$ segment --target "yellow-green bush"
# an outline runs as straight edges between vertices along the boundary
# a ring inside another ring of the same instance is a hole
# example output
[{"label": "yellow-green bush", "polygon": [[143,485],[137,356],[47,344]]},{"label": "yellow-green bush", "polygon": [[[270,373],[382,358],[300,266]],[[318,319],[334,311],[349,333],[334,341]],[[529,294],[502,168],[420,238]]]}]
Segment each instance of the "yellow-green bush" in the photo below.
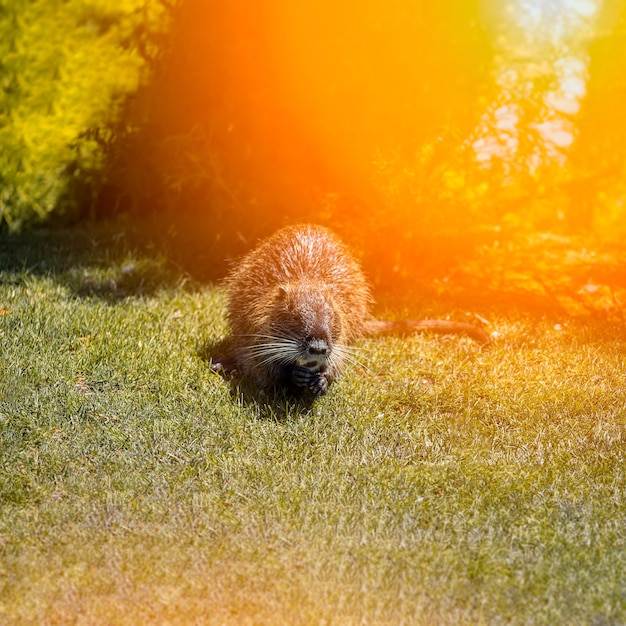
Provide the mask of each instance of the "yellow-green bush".
[{"label": "yellow-green bush", "polygon": [[44,217],[61,204],[70,178],[78,178],[93,168],[99,157],[97,144],[88,132],[97,125],[115,117],[118,98],[136,88],[141,77],[144,61],[135,43],[135,36],[144,25],[155,24],[163,13],[159,0],[9,0],[0,7],[0,56],[1,60],[0,121],[0,221],[13,230]]}]

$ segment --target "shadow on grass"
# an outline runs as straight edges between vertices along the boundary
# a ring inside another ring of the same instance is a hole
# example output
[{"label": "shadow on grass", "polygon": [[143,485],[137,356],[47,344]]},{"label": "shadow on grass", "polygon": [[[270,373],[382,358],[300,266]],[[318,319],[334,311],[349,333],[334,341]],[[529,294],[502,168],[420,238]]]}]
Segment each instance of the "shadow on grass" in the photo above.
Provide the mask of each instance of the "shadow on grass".
[{"label": "shadow on grass", "polygon": [[[386,309],[401,311],[409,317],[444,317],[471,322],[503,315],[524,316],[537,319],[549,318],[560,324],[571,318],[590,323],[610,324],[615,330],[626,328],[626,278],[622,268],[626,262],[626,247],[599,242],[589,239],[522,232],[491,234],[473,242],[462,256],[445,256],[451,244],[442,243],[434,234],[430,239],[430,248],[424,252],[425,245],[417,245],[413,258],[409,254],[394,272],[385,267],[377,268],[365,250],[364,267],[370,273],[377,302],[376,315]],[[236,240],[198,228],[168,227],[165,221],[146,222],[130,219],[77,227],[34,230],[15,235],[0,233],[0,270],[3,280],[18,280],[25,275],[46,275],[68,287],[77,297],[94,297],[112,303],[131,297],[149,296],[162,289],[182,287],[193,290],[198,284],[217,281],[227,273],[230,258],[236,258],[255,243]]]},{"label": "shadow on grass", "polygon": [[285,390],[277,390],[269,393],[259,389],[248,381],[243,380],[239,377],[235,368],[236,364],[233,358],[229,356],[232,352],[232,343],[229,336],[220,340],[203,342],[197,351],[197,355],[218,375],[222,377],[230,387],[230,394],[234,401],[240,402],[245,406],[252,409],[259,418],[274,421],[285,421],[294,416],[308,413],[315,402],[315,398],[295,395]]},{"label": "shadow on grass", "polygon": [[19,282],[29,275],[49,277],[68,288],[77,298],[96,298],[114,304],[126,298],[150,296],[163,289],[181,287],[192,290],[195,282],[188,272],[165,256],[159,248],[148,241],[138,242],[129,237],[124,228],[110,224],[105,226],[53,229],[39,229],[17,234],[0,233],[0,263],[1,281]]},{"label": "shadow on grass", "polygon": [[231,383],[231,396],[248,408],[252,409],[254,414],[260,419],[278,422],[285,422],[291,419],[310,413],[316,400],[315,398],[305,398],[293,395],[284,390],[278,390],[268,393],[262,392],[240,380],[236,385]]},{"label": "shadow on grass", "polygon": [[415,269],[389,281],[379,281],[378,301],[382,303],[393,302],[396,308],[409,308],[417,293],[427,303],[437,303],[438,310],[457,311],[488,317],[492,314],[523,316],[538,319],[551,319],[559,323],[569,320],[606,324],[624,330],[626,326],[626,274],[623,270],[626,260],[626,246],[619,243],[603,241],[599,238],[524,231],[494,233],[467,250],[465,254],[440,263],[436,251],[444,258],[450,242],[436,243],[436,234],[429,255],[424,256],[418,247],[414,258],[405,259],[405,265]]}]

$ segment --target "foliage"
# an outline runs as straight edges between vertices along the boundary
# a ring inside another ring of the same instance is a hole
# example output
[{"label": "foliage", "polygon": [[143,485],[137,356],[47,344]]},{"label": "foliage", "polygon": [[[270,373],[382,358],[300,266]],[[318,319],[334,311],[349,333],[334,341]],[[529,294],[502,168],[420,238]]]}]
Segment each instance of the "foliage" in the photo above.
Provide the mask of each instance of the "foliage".
[{"label": "foliage", "polygon": [[2,219],[13,227],[55,210],[76,216],[107,217],[127,210],[144,221],[147,215],[161,216],[165,233],[186,231],[221,258],[239,254],[261,235],[288,221],[314,221],[328,224],[366,252],[366,264],[385,281],[398,274],[410,278],[423,261],[423,250],[444,259],[456,251],[435,246],[449,235],[467,234],[467,245],[478,239],[534,230],[619,238],[623,231],[623,67],[624,14],[617,0],[599,3],[499,3],[486,1],[434,3],[329,1],[239,0],[222,4],[197,0],[103,3],[74,0],[70,2],[13,2],[3,13],[5,64],[1,133]]},{"label": "foliage", "polygon": [[623,40],[625,23],[624,4],[618,0],[571,4],[558,1],[547,3],[524,3],[525,9],[510,13],[497,25],[499,58],[494,74],[500,89],[487,111],[478,130],[481,158],[490,165],[482,170],[487,202],[480,208],[481,216],[504,229],[574,234],[619,241],[623,235],[623,170],[626,156],[619,138],[623,136],[624,126],[621,114],[626,96],[621,77],[624,70]]},{"label": "foliage", "polygon": [[[409,276],[421,262],[421,253],[441,233],[497,234],[537,230],[617,236],[622,204],[620,178],[625,156],[606,128],[599,131],[605,110],[614,110],[613,124],[618,126],[625,93],[619,89],[623,59],[619,34],[623,28],[615,2],[606,2],[601,13],[581,13],[565,2],[506,4],[456,2],[434,7],[429,3],[290,2],[240,0],[221,6],[186,0],[173,9],[168,35],[160,34],[154,43],[161,53],[152,66],[152,77],[127,104],[105,147],[107,158],[98,206],[104,215],[123,205],[142,215],[155,211],[178,225],[187,220],[193,233],[202,232],[208,245],[221,247],[223,255],[238,253],[260,235],[287,221],[311,220],[327,223],[366,251],[368,265],[388,278],[399,272]],[[599,56],[597,44],[607,38],[611,50]],[[443,248],[440,257],[454,253]]]},{"label": "foliage", "polygon": [[[73,231],[50,237],[43,233],[0,238],[0,481],[0,622],[5,623],[217,623],[222,624],[419,623],[623,623],[626,619],[626,518],[624,340],[613,325],[584,327],[491,310],[495,344],[486,350],[465,339],[424,337],[364,341],[358,348],[363,368],[351,368],[333,390],[310,410],[287,404],[272,406],[241,397],[203,361],[205,346],[222,338],[225,329],[223,292],[218,288],[191,283],[164,259],[144,256],[129,248],[119,231],[106,246],[101,231]],[[409,314],[438,313],[414,295],[405,304]]]},{"label": "foliage", "polygon": [[197,0],[185,0],[174,10],[168,35],[158,39],[162,55],[154,65],[153,78],[134,95],[106,147],[105,188],[140,214],[153,211],[164,212],[174,221],[187,214],[209,240],[220,238],[232,247],[239,237],[250,240],[286,221],[312,219],[366,231],[389,209],[379,204],[372,182],[373,162],[381,146],[404,158],[453,128],[471,128],[474,104],[490,62],[486,36],[478,22],[478,3],[456,1],[439,8],[423,2],[416,8],[405,2],[302,2],[238,0],[218,5]]},{"label": "foliage", "polygon": [[14,230],[24,224],[43,219],[54,210],[67,210],[74,199],[67,191],[69,183],[82,183],[90,171],[101,165],[101,154],[89,130],[115,117],[119,98],[137,88],[143,62],[133,43],[133,32],[145,25],[155,22],[161,11],[159,3],[140,0],[117,0],[111,3],[101,0],[43,1],[10,0],[2,3],[0,10],[0,56],[2,60],[2,88],[0,92],[0,221]]}]

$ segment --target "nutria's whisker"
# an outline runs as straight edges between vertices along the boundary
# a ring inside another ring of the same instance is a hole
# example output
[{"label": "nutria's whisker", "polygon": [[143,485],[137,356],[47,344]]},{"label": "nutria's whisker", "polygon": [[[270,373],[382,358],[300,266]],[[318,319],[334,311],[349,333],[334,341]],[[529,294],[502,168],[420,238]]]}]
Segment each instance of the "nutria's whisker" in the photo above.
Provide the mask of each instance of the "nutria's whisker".
[{"label": "nutria's whisker", "polygon": [[335,345],[333,355],[354,366],[365,368],[366,367],[363,361],[356,356],[348,346],[341,346]]},{"label": "nutria's whisker", "polygon": [[[359,358],[350,352],[350,347],[345,346],[341,346],[338,351],[338,357],[354,368],[362,370],[366,372],[371,373],[372,372],[371,368],[367,365],[365,361]],[[345,352],[341,350],[346,348],[349,348]]]}]

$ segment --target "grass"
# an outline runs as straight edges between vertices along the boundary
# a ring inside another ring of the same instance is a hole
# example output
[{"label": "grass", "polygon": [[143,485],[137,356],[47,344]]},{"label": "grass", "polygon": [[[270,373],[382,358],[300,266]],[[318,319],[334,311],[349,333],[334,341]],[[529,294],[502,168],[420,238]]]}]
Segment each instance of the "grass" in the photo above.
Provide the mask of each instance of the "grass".
[{"label": "grass", "polygon": [[[121,239],[107,247],[92,239],[68,233],[50,238],[35,234],[0,240],[0,618],[2,624],[301,624],[626,623],[626,338],[613,328],[534,319],[491,311],[490,318],[498,340],[486,350],[463,338],[370,339],[359,345],[366,368],[349,370],[330,392],[309,409],[277,401],[269,407],[241,395],[208,367],[205,348],[225,335],[224,296],[219,286],[195,283],[162,258],[134,252]],[[425,308],[415,303],[411,315]]]}]

